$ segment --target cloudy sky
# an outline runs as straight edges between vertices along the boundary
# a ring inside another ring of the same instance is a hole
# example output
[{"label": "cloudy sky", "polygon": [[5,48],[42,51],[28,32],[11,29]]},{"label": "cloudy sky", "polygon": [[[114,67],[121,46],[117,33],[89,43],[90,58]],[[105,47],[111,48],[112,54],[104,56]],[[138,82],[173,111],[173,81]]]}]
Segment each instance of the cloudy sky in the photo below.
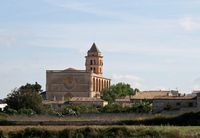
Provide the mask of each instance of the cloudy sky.
[{"label": "cloudy sky", "polygon": [[123,81],[129,83],[133,86],[142,90],[157,89],[177,89],[184,93],[188,93],[194,90],[200,89],[200,10],[200,0],[86,0],[0,0],[0,98],[4,98],[13,89],[28,82],[31,83],[37,82],[43,85],[45,91],[45,73],[47,69],[65,69],[69,67],[73,67],[79,69],[84,69],[84,57],[87,51],[91,46],[94,41],[104,56],[104,76],[112,78],[112,82],[114,83]]}]

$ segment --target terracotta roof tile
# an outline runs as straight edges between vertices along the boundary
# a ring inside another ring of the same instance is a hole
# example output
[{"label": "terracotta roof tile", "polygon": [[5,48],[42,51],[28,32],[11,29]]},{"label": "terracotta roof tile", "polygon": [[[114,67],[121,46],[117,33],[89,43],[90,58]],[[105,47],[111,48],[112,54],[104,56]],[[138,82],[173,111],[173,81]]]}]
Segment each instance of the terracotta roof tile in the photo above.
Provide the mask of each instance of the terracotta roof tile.
[{"label": "terracotta roof tile", "polygon": [[170,92],[171,91],[145,91],[143,92],[139,92],[135,94],[137,95],[131,96],[131,99],[155,99],[153,98],[158,97],[169,96]]}]

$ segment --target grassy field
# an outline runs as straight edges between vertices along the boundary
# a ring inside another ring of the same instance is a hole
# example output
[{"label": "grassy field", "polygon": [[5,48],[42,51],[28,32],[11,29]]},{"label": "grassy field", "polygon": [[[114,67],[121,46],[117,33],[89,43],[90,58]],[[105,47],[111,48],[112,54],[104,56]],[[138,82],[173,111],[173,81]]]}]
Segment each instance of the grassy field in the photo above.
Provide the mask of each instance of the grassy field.
[{"label": "grassy field", "polygon": [[[115,113],[105,114],[83,114],[79,116],[68,116],[60,117],[44,115],[36,115],[32,116],[18,115],[8,116],[10,115],[1,114],[0,120],[19,121],[31,122],[38,121],[54,121],[58,122],[67,121],[67,122],[74,121],[78,121],[82,122],[86,125],[83,121],[94,121],[99,120],[100,122],[104,121],[108,122],[109,121],[114,121],[118,120],[124,123],[119,126],[113,125],[113,124],[105,126],[94,126],[96,125],[88,126],[74,126],[60,125],[56,124],[47,126],[39,124],[32,126],[28,123],[27,126],[12,126],[13,124],[9,126],[0,126],[0,138],[33,138],[31,137],[38,138],[82,138],[86,137],[91,138],[95,137],[104,138],[110,137],[109,138],[115,137],[122,138],[126,137],[141,138],[200,138],[200,126],[198,126],[200,124],[200,112],[196,113],[190,113],[179,116],[174,118],[173,114],[169,115],[165,114],[143,114],[125,113],[121,113],[113,114]],[[178,126],[173,126],[173,121],[176,125]],[[193,124],[198,125],[196,126],[190,126]],[[147,124],[147,126],[141,125],[142,124]],[[173,118],[166,118],[164,117],[173,117]],[[150,126],[153,122],[154,126]],[[137,125],[138,126],[132,125],[136,123]],[[139,124],[137,124],[137,121],[139,121]],[[186,127],[184,123],[188,125]],[[169,122],[171,124],[169,127]],[[126,125],[129,124],[129,126]]]},{"label": "grassy field", "polygon": [[200,126],[191,126],[184,127],[168,126],[89,126],[85,127],[67,126],[0,126],[0,130],[2,130],[6,138],[7,137],[15,137],[20,135],[20,137],[25,137],[30,134],[30,138],[33,137],[44,137],[42,138],[49,137],[61,137],[65,135],[65,136],[78,137],[85,137],[87,134],[87,137],[124,137],[151,138],[182,138],[196,138],[200,137]]}]

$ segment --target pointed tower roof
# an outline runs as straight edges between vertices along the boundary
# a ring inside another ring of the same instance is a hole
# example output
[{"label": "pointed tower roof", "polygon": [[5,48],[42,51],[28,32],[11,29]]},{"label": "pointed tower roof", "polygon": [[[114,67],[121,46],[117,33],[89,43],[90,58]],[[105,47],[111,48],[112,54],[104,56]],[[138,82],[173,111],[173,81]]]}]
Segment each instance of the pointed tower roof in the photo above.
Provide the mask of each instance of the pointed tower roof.
[{"label": "pointed tower roof", "polygon": [[88,52],[96,52],[101,53],[99,49],[97,47],[95,43],[93,43],[92,46]]}]

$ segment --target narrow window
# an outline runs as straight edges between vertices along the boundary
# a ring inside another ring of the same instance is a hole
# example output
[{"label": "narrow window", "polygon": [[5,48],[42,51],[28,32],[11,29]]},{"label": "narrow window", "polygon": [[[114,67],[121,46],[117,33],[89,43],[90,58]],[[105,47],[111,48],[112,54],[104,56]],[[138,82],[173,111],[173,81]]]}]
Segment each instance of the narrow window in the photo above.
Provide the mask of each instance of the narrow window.
[{"label": "narrow window", "polygon": [[93,61],[91,59],[90,61],[90,65],[93,65]]}]

